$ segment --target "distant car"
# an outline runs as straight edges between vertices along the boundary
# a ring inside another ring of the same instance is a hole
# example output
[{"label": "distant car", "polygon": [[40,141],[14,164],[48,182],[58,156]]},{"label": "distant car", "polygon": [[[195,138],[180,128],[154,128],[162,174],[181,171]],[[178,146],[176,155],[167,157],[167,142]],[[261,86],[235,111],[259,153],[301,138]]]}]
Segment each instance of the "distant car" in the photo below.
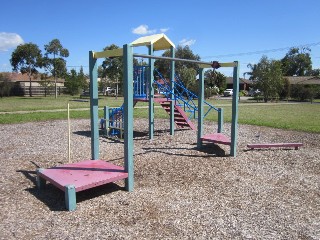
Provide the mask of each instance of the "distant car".
[{"label": "distant car", "polygon": [[224,91],[224,95],[225,97],[229,96],[233,96],[233,89],[227,89]]}]

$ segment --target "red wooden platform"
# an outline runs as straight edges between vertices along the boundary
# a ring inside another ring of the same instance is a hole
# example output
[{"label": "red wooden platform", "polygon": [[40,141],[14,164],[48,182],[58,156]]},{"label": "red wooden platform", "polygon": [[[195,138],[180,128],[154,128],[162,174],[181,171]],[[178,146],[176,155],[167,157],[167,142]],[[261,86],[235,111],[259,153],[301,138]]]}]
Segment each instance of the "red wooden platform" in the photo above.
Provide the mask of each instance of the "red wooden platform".
[{"label": "red wooden platform", "polygon": [[203,141],[211,142],[221,144],[227,145],[231,145],[231,139],[222,133],[214,133],[212,134],[208,134],[203,136],[201,139]]},{"label": "red wooden platform", "polygon": [[293,147],[296,149],[294,150],[298,150],[298,147],[300,147],[304,145],[301,143],[259,143],[257,144],[248,144],[247,147],[251,149],[260,148],[272,148],[277,147],[281,148],[280,147],[284,148]]},{"label": "red wooden platform", "polygon": [[119,180],[127,178],[128,174],[124,172],[124,168],[101,160],[86,160],[81,162],[66,164],[46,169],[44,169],[39,173],[39,177],[44,179],[51,183],[55,186],[64,191],[67,185],[73,185],[76,192],[82,191],[91,188]]}]

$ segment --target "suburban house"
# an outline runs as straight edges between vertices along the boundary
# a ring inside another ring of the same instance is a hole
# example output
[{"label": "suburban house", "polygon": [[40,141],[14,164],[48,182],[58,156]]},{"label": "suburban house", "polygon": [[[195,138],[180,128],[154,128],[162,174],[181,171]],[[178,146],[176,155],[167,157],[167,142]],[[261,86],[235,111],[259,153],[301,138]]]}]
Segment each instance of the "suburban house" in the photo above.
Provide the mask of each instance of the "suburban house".
[{"label": "suburban house", "polygon": [[[51,95],[49,94],[54,94],[54,88],[55,82],[53,78],[54,77],[50,77],[45,79],[41,79],[41,74],[37,74],[39,75],[34,75],[31,77],[31,81],[32,95],[45,95],[45,90],[47,95]],[[9,81],[13,82],[18,83],[22,90],[25,96],[29,96],[29,92],[30,82],[28,74],[25,74],[13,72],[2,72],[1,74],[9,79]],[[59,79],[58,77],[57,81],[57,85],[58,95],[64,88],[64,84],[65,80],[63,79]]]},{"label": "suburban house", "polygon": [[[302,85],[320,85],[320,77],[318,76],[286,76],[283,78],[287,78],[289,81],[291,85],[301,84]],[[239,90],[245,90],[249,91],[252,86],[253,86],[253,82],[250,80],[242,78],[239,78]],[[231,77],[227,77],[226,81],[227,85],[227,89],[232,89],[233,87],[233,78]]]}]

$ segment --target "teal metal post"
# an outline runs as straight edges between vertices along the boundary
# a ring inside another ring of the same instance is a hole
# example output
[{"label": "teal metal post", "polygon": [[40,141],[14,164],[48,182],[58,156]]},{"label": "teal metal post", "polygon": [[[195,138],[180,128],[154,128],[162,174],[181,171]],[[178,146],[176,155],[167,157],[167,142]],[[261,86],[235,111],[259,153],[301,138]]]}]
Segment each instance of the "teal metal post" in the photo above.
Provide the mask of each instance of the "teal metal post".
[{"label": "teal metal post", "polygon": [[133,141],[133,59],[132,46],[125,44],[123,46],[124,68],[124,127],[124,166],[125,170],[128,174],[128,178],[125,181],[125,187],[127,191],[133,191],[134,185],[134,176],[133,153],[133,146],[134,148]]},{"label": "teal metal post", "polygon": [[230,155],[234,157],[236,157],[237,146],[238,130],[238,113],[239,85],[239,62],[237,61],[234,62],[235,65],[233,71],[233,90],[232,109],[232,116],[231,135],[231,144]]},{"label": "teal metal post", "polygon": [[197,142],[197,148],[200,149],[201,149],[202,145],[201,136],[202,138],[203,132],[203,128],[204,110],[204,70],[205,69],[201,68],[199,70],[199,84],[198,109],[198,123]]},{"label": "teal metal post", "polygon": [[218,108],[218,133],[222,133],[224,131],[223,127],[224,121],[223,117],[224,113],[223,112],[223,108]]},{"label": "teal metal post", "polygon": [[66,208],[70,211],[72,211],[76,209],[76,193],[75,186],[70,184],[65,186],[65,200]]},{"label": "teal metal post", "polygon": [[36,171],[37,175],[36,180],[38,190],[40,190],[44,189],[46,184],[46,180],[40,177],[40,173],[44,171],[44,169],[42,168],[38,168]]},{"label": "teal metal post", "polygon": [[[174,104],[175,106],[174,97],[174,93],[175,75],[175,61],[171,60],[170,67],[170,83],[172,92],[171,96],[170,109],[170,135],[174,135],[174,127],[175,129],[174,120]],[[171,46],[170,49],[171,58],[174,58],[175,56],[175,50],[173,46]]]},{"label": "teal metal post", "polygon": [[93,51],[89,51],[89,63],[90,85],[90,105],[91,127],[91,160],[95,160],[99,159],[99,131],[98,126],[99,122],[98,115],[98,94],[97,73],[97,61],[93,56]]},{"label": "teal metal post", "polygon": [[[149,58],[149,75],[148,84],[147,82],[149,89],[149,139],[153,139],[154,135],[154,91],[153,82],[154,74],[153,76],[154,68],[154,62],[155,60],[151,58]],[[148,53],[149,55],[153,55],[153,44],[151,44],[148,48]]]}]

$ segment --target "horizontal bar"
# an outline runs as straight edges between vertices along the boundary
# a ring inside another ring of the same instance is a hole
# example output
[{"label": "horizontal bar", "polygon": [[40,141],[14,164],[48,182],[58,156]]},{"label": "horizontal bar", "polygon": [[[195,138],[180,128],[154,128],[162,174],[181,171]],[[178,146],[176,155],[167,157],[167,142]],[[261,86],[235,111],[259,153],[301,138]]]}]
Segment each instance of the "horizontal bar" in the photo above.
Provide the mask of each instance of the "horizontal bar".
[{"label": "horizontal bar", "polygon": [[101,52],[93,52],[93,57],[96,59],[101,58],[114,57],[118,57],[123,56],[123,49],[121,48],[117,48],[119,49],[108,50]]},{"label": "horizontal bar", "polygon": [[[150,58],[154,59],[158,59],[174,61],[180,61],[192,63],[199,64],[199,67],[204,68],[211,68],[214,66],[212,66],[214,62],[206,62],[194,60],[188,59],[175,58],[159,56],[148,55],[140,54],[133,54],[134,57]],[[220,67],[234,67],[235,65],[235,63],[233,62],[229,63],[219,63]]]}]

